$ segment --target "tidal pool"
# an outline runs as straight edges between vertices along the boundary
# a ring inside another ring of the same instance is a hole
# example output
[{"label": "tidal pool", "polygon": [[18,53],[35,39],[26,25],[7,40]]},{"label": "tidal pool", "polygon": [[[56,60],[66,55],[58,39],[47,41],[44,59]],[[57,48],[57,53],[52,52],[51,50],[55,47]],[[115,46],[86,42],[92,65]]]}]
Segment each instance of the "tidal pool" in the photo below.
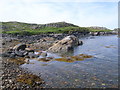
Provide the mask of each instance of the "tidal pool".
[{"label": "tidal pool", "polygon": [[[95,56],[91,58],[87,58],[84,60],[79,61],[71,62],[58,61],[52,60],[48,62],[39,61],[35,60],[31,60],[29,61],[35,64],[25,64],[21,65],[21,67],[28,71],[29,71],[41,77],[45,82],[45,83],[43,86],[43,87],[48,88],[117,88],[118,86],[118,38],[116,35],[112,35],[110,36],[93,36],[82,38],[81,37],[81,41],[82,39],[84,44],[81,46],[75,47],[73,52],[71,52],[71,55],[87,54],[88,55]],[[55,56],[56,58],[60,58],[60,56],[55,54],[50,54],[49,52],[49,56]]]}]

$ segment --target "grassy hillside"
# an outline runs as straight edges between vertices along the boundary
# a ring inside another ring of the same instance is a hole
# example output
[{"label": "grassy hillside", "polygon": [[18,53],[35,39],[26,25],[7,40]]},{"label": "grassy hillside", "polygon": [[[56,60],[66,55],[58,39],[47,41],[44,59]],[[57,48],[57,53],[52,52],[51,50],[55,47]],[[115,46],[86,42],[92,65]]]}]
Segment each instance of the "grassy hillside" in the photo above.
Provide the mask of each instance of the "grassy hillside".
[{"label": "grassy hillside", "polygon": [[64,22],[53,23],[45,24],[32,24],[17,22],[2,22],[2,33],[13,34],[23,34],[28,35],[26,34],[30,35],[37,34],[41,34],[46,33],[44,34],[51,33],[68,33],[73,32],[86,33],[93,32],[104,31],[108,32],[112,30],[99,30],[88,28],[76,26],[76,25]]},{"label": "grassy hillside", "polygon": [[3,31],[3,33],[12,34],[40,34],[47,33],[45,34],[52,33],[64,33],[75,32],[76,31],[82,33],[88,33],[89,31],[90,30],[86,28],[76,27],[64,27],[60,28],[50,27],[46,27],[41,29],[32,30],[28,29],[30,30],[21,30],[23,31],[19,30],[5,31]]}]

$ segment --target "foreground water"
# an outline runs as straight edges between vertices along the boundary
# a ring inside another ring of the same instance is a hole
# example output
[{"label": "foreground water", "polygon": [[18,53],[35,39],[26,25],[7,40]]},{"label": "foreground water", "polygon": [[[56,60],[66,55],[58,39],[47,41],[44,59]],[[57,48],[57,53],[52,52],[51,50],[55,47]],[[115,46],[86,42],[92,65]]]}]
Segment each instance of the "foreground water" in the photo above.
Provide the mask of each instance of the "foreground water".
[{"label": "foreground water", "polygon": [[[86,54],[94,56],[93,58],[86,59],[82,61],[76,61],[72,63],[67,62],[53,61],[45,62],[34,60],[29,61],[33,64],[23,64],[21,67],[41,77],[45,82],[44,87],[49,88],[90,88],[90,87],[95,88],[101,88],[99,87],[105,88],[103,87],[110,88],[117,88],[118,86],[118,37],[115,35],[111,35],[113,36],[98,36],[82,38],[81,40],[83,40],[84,44],[81,46],[75,47],[73,52],[70,52],[70,54],[75,55],[82,54]],[[58,58],[59,56],[51,54],[48,55],[53,56],[54,56]]]}]

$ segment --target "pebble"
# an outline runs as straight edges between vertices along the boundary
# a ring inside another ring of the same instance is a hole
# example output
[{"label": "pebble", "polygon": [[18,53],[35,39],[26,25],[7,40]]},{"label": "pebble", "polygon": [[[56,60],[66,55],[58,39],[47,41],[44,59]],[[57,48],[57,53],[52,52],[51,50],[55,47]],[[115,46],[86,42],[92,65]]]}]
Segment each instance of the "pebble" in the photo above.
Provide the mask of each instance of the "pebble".
[{"label": "pebble", "polygon": [[1,88],[7,90],[14,90],[18,89],[23,90],[27,88],[29,88],[33,90],[35,88],[39,88],[37,87],[42,88],[41,85],[43,82],[38,82],[39,86],[37,85],[38,86],[34,85],[32,86],[22,83],[16,81],[16,77],[22,74],[24,74],[28,73],[29,75],[29,72],[22,70],[19,66],[19,65],[9,62],[8,63],[9,59],[4,58],[3,60],[5,60],[1,63],[3,63],[3,67],[2,80],[2,84]]}]

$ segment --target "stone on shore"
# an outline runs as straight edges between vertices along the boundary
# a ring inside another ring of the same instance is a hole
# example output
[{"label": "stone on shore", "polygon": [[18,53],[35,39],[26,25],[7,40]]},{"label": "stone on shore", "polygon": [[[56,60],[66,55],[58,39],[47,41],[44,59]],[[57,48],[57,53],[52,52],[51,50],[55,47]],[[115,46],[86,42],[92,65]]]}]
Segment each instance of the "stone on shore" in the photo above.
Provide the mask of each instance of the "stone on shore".
[{"label": "stone on shore", "polygon": [[76,37],[73,35],[69,36],[68,36],[59,41],[49,48],[48,51],[55,52],[66,52],[73,49],[74,46],[77,46],[82,44],[82,41],[81,41]]},{"label": "stone on shore", "polygon": [[13,48],[14,51],[16,55],[21,56],[25,56],[27,53],[28,52],[24,49],[27,47],[26,44],[19,44],[14,47]]}]

